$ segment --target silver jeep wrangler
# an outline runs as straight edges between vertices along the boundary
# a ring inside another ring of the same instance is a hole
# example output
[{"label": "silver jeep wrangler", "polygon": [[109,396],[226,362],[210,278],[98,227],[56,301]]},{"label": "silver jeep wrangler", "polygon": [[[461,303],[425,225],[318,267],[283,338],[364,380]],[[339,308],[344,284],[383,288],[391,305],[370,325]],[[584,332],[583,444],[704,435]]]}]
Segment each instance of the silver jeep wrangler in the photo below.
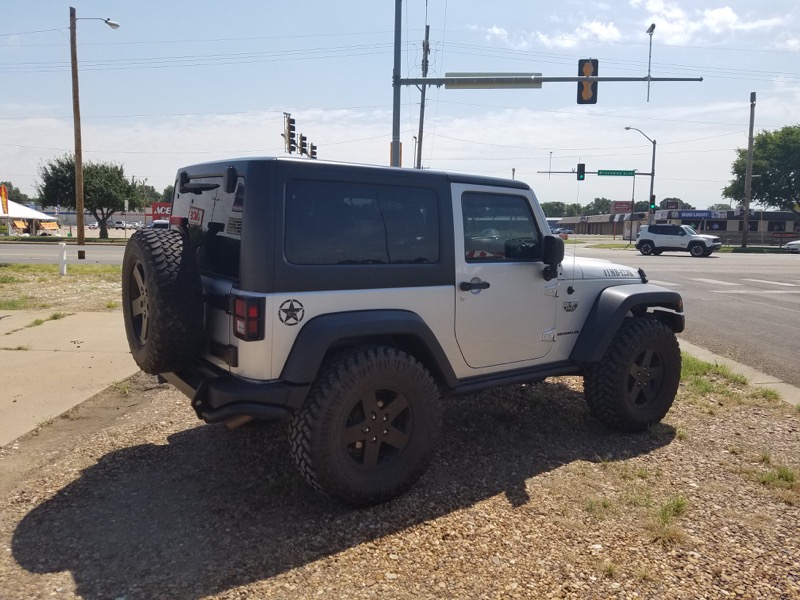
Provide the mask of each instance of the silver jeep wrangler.
[{"label": "silver jeep wrangler", "polygon": [[307,482],[324,493],[350,504],[372,504],[395,497],[414,484],[430,460],[442,427],[442,398],[502,385],[528,383],[559,375],[582,375],[591,414],[610,427],[627,432],[640,432],[663,418],[673,402],[680,378],[681,358],[675,334],[684,328],[683,303],[679,293],[648,283],[643,271],[603,261],[564,259],[564,241],[552,235],[533,191],[524,182],[448,173],[279,158],[254,158],[195,165],[178,170],[168,229],[142,229],[131,236],[125,252],[122,277],[124,321],[131,352],[141,368],[166,380],[187,395],[199,419],[238,424],[247,419],[287,419],[293,456]]}]

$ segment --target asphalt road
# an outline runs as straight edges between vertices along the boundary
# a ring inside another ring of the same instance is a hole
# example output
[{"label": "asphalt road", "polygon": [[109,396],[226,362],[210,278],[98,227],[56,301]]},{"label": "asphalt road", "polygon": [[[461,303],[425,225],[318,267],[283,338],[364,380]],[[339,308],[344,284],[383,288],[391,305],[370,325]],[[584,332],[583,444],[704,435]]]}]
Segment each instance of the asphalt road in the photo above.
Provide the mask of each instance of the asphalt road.
[{"label": "asphalt road", "polygon": [[[800,286],[800,255],[720,253],[704,258],[695,258],[686,253],[666,253],[659,256],[643,256],[634,249],[600,249],[570,245],[569,250],[586,257],[605,259],[632,267],[642,267],[652,282],[680,292],[684,298],[687,326],[680,337],[691,343],[779,378],[787,383],[800,387]],[[0,244],[0,262],[54,263],[57,259],[58,246],[50,244],[10,244]],[[87,245],[85,261],[78,261],[76,246],[68,245],[68,264],[121,264],[124,249],[122,245]],[[121,238],[125,232],[116,232]]]},{"label": "asphalt road", "polygon": [[[0,243],[0,262],[11,263],[44,264],[58,264],[60,257],[60,248],[58,243]],[[67,264],[121,264],[125,246],[121,244],[112,245],[92,244],[85,246],[85,256],[83,260],[78,259],[76,244],[66,244]]]}]

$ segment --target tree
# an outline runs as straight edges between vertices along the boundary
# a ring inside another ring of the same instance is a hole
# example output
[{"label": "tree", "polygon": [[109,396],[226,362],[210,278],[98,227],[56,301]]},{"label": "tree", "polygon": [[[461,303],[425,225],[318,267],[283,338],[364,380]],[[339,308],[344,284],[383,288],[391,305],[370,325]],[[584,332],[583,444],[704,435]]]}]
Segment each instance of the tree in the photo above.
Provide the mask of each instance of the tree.
[{"label": "tree", "polygon": [[[88,162],[84,164],[84,208],[93,214],[99,225],[101,238],[108,238],[107,221],[115,213],[125,210],[126,200],[130,209],[142,208],[144,201],[143,196],[137,192],[137,182],[126,178],[123,167],[112,163]],[[53,206],[58,205],[76,209],[75,188],[75,168],[74,158],[70,155],[65,155],[39,167],[37,189],[43,204]]]},{"label": "tree", "polygon": [[0,183],[0,184],[4,184],[7,189],[7,194],[8,200],[24,205],[28,204],[31,200],[28,196],[23,193],[10,182],[8,181],[4,181]]},{"label": "tree", "polygon": [[164,188],[162,193],[160,201],[163,202],[171,202],[173,197],[174,187],[173,185],[169,185]]},{"label": "tree", "polygon": [[733,210],[731,206],[729,204],[725,203],[717,203],[709,206],[708,209],[712,211],[726,211]]},{"label": "tree", "polygon": [[546,217],[561,217],[565,215],[566,208],[564,202],[548,202],[540,204],[544,212]]},{"label": "tree", "polygon": [[[800,217],[800,160],[800,125],[784,127],[776,131],[762,131],[754,137],[751,188],[751,200],[763,206],[791,211]],[[731,168],[733,179],[722,191],[724,197],[733,199],[738,203],[743,203],[745,199],[745,182],[747,159],[747,149],[737,149]]]},{"label": "tree", "polygon": [[602,215],[611,213],[611,200],[603,197],[597,197],[585,207],[583,211],[583,215]]}]

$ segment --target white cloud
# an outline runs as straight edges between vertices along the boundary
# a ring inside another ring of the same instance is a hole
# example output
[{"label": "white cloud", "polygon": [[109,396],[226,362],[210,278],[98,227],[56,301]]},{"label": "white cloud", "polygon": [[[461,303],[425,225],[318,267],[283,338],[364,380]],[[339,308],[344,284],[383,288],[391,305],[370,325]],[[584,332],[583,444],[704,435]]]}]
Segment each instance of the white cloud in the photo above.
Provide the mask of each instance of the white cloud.
[{"label": "white cloud", "polygon": [[590,40],[605,42],[610,42],[619,41],[622,37],[620,31],[613,22],[606,23],[596,20],[582,22],[572,33],[562,34],[560,32],[552,35],[541,32],[536,32],[535,36],[538,41],[546,47],[555,48],[575,48],[581,41]]},{"label": "white cloud", "polygon": [[783,17],[753,19],[742,16],[729,6],[709,9],[697,10],[690,14],[676,4],[658,0],[631,0],[630,4],[634,7],[643,6],[649,14],[646,20],[657,24],[658,37],[661,42],[670,44],[681,45],[692,43],[696,38],[713,36],[722,37],[737,32],[748,32],[772,29],[782,24]]}]

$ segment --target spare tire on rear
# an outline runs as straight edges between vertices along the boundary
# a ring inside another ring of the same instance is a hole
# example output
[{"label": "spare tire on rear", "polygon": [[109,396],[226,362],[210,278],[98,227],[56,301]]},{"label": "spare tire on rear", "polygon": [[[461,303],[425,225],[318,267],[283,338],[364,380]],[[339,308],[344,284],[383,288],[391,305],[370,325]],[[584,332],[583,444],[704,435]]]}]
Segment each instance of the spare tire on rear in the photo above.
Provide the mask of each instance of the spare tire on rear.
[{"label": "spare tire on rear", "polygon": [[122,265],[122,297],[125,328],[130,350],[138,366],[147,373],[154,374],[179,370],[185,367],[201,353],[204,343],[204,329],[202,289],[199,273],[187,239],[177,230],[150,229],[134,232],[127,244]]}]

